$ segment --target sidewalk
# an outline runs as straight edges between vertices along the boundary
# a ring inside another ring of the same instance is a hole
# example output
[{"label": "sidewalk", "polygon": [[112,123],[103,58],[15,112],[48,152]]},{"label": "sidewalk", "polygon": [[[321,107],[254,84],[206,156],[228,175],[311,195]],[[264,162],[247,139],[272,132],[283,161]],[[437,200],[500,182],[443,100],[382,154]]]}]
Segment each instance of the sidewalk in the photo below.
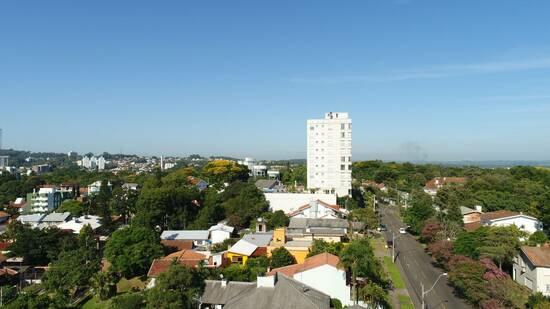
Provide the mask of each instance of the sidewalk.
[{"label": "sidewalk", "polygon": [[383,237],[372,239],[372,243],[374,250],[375,256],[381,259],[381,260],[386,272],[390,277],[393,283],[394,289],[389,291],[390,300],[394,308],[411,309],[415,309],[412,303],[407,289],[399,271],[397,267],[391,260],[390,251],[386,247],[385,241]]}]

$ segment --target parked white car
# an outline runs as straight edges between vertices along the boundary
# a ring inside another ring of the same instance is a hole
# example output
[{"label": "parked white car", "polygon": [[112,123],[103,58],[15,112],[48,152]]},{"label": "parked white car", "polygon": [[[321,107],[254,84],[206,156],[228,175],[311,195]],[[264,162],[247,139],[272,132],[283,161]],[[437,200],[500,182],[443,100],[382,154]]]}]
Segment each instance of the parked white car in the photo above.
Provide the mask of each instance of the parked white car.
[{"label": "parked white car", "polygon": [[407,232],[406,233],[406,228],[400,228],[399,231],[400,234],[406,234]]}]

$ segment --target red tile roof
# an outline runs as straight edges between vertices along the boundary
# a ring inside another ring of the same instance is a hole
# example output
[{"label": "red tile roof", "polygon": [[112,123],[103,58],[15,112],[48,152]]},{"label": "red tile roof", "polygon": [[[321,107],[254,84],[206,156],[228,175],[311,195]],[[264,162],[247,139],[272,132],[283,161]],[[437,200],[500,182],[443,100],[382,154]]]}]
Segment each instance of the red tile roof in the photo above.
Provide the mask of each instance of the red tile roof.
[{"label": "red tile roof", "polygon": [[206,261],[207,259],[205,255],[199,253],[192,250],[182,250],[171,254],[161,259],[155,259],[152,264],[148,272],[148,277],[157,277],[161,273],[167,271],[171,264],[175,262],[188,267],[197,267],[201,261]]},{"label": "red tile roof", "polygon": [[533,265],[537,267],[550,267],[550,246],[545,245],[541,247],[537,247],[521,246],[521,250]]},{"label": "red tile roof", "polygon": [[497,211],[489,212],[481,214],[481,220],[484,221],[492,220],[510,217],[517,216],[521,214],[522,213],[506,210],[501,210]]},{"label": "red tile roof", "polygon": [[329,253],[322,253],[308,258],[301,264],[295,264],[283,267],[273,269],[267,274],[268,276],[275,275],[275,273],[281,273],[289,277],[293,277],[294,274],[299,273],[315,268],[325,265],[330,265],[337,268],[341,268],[340,263],[340,259],[336,256]]},{"label": "red tile roof", "polygon": [[184,250],[188,250],[193,248],[193,241],[191,240],[161,240],[161,244],[165,247],[166,247],[170,249],[179,251]]}]

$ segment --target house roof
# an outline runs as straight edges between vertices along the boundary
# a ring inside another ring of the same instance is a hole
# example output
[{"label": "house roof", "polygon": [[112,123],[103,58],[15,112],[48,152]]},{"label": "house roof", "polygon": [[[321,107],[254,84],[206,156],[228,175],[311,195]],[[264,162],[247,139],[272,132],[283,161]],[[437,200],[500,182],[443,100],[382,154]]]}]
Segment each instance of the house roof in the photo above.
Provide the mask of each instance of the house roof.
[{"label": "house roof", "polygon": [[223,287],[221,281],[209,280],[205,280],[205,288],[202,296],[201,297],[201,302],[207,304],[217,304],[224,305],[230,300],[235,298],[248,291],[256,288],[256,282],[227,282],[227,286]]},{"label": "house roof", "polygon": [[251,243],[250,243],[243,239],[241,239],[227,250],[230,252],[235,253],[242,255],[247,256],[253,255],[254,251],[259,247],[255,245]]},{"label": "house roof", "polygon": [[481,223],[480,221],[476,221],[476,222],[465,223],[464,225],[464,229],[469,232],[473,231],[481,227]]},{"label": "house roof", "polygon": [[522,216],[537,220],[537,219],[531,216],[526,215],[520,212],[516,212],[507,210],[501,210],[497,211],[484,213],[481,216],[481,221],[491,221],[496,220],[513,217]]},{"label": "house roof", "polygon": [[308,258],[301,264],[295,264],[287,266],[274,269],[267,273],[267,276],[271,276],[277,273],[282,273],[287,276],[292,277],[296,274],[315,268],[325,265],[329,265],[341,269],[341,266],[339,266],[340,261],[339,257],[336,256],[329,253],[322,253]]},{"label": "house roof", "polygon": [[[348,220],[342,219],[334,219],[312,218],[290,218],[289,228],[292,229],[317,228],[348,228],[349,224]],[[358,229],[362,228],[365,224],[358,222],[353,222],[353,226]]]},{"label": "house roof", "polygon": [[255,309],[259,308],[282,309],[292,308],[309,309],[326,309],[330,308],[330,296],[325,294],[291,278],[281,275],[277,275],[274,287],[259,287],[248,289],[236,297],[231,299],[225,304],[224,309]]},{"label": "house roof", "polygon": [[208,231],[210,232],[215,231],[223,231],[231,233],[234,231],[234,227],[228,226],[222,223],[218,223],[218,224],[211,226]]},{"label": "house roof", "polygon": [[161,244],[165,247],[171,248],[175,248],[177,250],[192,249],[193,247],[193,241],[191,240],[161,240]]},{"label": "house roof", "polygon": [[0,211],[0,218],[10,217],[10,214],[4,211]]},{"label": "house roof", "polygon": [[163,231],[160,237],[163,240],[208,240],[209,236],[209,230],[167,230]]},{"label": "house roof", "polygon": [[[336,205],[331,205],[319,199],[315,201],[318,205],[323,205],[323,206],[332,210],[339,213],[346,214],[345,209],[340,208],[340,206]],[[289,218],[295,216],[299,214],[305,210],[311,208],[311,202],[307,204],[302,206],[288,214]]]},{"label": "house roof", "polygon": [[82,228],[87,225],[90,225],[93,230],[95,230],[103,225],[100,222],[101,218],[97,216],[90,215],[86,215],[77,218],[73,218],[72,220],[58,224],[58,228],[62,230],[71,230],[75,233],[79,233]]},{"label": "house roof", "polygon": [[189,267],[197,267],[201,261],[207,260],[206,256],[192,250],[185,249],[180,251],[170,254],[165,257],[161,259],[155,259],[152,263],[148,272],[148,277],[156,277],[162,273],[168,270],[171,265],[176,262],[182,265]]},{"label": "house roof", "polygon": [[525,246],[521,246],[521,250],[533,265],[537,267],[550,267],[550,246],[533,247]]},{"label": "house roof", "polygon": [[249,243],[253,244],[258,247],[267,247],[272,239],[273,235],[272,231],[267,233],[253,233],[244,235],[242,239],[248,242]]},{"label": "house roof", "polygon": [[71,214],[69,213],[71,212],[55,213],[56,212],[46,215],[42,220],[42,222],[63,222],[69,218]]},{"label": "house roof", "polygon": [[468,207],[462,206],[460,206],[461,213],[462,215],[466,215],[472,213],[483,213],[477,210],[473,209],[472,209]]},{"label": "house roof", "polygon": [[43,214],[31,214],[29,215],[21,215],[18,217],[17,218],[18,221],[26,223],[38,223],[42,221],[42,219],[46,216]]},{"label": "house roof", "polygon": [[276,180],[262,179],[255,181],[255,185],[258,189],[262,190],[263,189],[271,189],[275,187],[278,183],[278,181]]}]

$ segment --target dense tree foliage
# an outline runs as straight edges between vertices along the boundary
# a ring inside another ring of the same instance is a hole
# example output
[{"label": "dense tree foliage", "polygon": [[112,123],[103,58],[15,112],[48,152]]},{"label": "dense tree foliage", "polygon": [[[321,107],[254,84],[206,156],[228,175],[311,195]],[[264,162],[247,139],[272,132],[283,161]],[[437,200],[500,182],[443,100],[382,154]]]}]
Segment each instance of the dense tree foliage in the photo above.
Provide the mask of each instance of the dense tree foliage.
[{"label": "dense tree foliage", "polygon": [[410,230],[418,235],[422,229],[426,220],[430,219],[431,217],[435,215],[435,210],[433,206],[433,202],[430,196],[423,192],[418,190],[412,193],[412,201],[410,207],[406,210],[404,218],[405,222],[410,225]]},{"label": "dense tree foliage", "polygon": [[163,249],[159,242],[158,234],[152,230],[144,227],[136,226],[132,226],[115,231],[105,245],[105,257],[111,262],[113,270],[119,272],[124,276],[128,278],[134,276],[145,275],[151,263],[154,259],[163,255]]},{"label": "dense tree foliage", "polygon": [[176,309],[189,309],[197,307],[197,300],[201,294],[204,287],[204,279],[198,271],[183,266],[176,263],[171,265],[168,271],[161,274],[157,279],[155,287],[147,291],[147,308]]},{"label": "dense tree foliage", "polygon": [[294,258],[286,248],[282,247],[278,248],[277,248],[272,251],[271,262],[271,268],[277,268],[295,264],[296,262]]}]

